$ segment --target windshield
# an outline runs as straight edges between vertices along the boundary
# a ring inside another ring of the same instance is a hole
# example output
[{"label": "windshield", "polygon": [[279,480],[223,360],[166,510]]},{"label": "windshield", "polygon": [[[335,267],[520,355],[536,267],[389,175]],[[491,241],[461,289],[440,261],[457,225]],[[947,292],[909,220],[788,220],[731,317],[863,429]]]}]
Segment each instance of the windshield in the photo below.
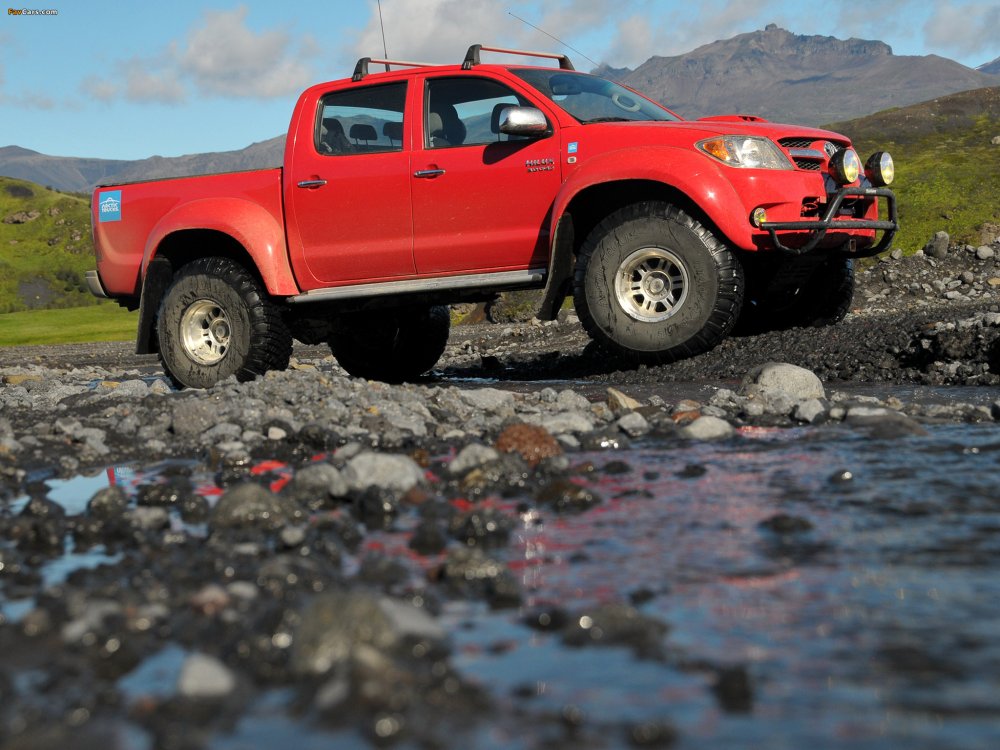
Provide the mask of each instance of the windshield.
[{"label": "windshield", "polygon": [[583,124],[599,122],[628,121],[675,121],[679,119],[668,111],[622,86],[611,81],[588,74],[546,69],[513,69],[513,73],[551,100]]}]

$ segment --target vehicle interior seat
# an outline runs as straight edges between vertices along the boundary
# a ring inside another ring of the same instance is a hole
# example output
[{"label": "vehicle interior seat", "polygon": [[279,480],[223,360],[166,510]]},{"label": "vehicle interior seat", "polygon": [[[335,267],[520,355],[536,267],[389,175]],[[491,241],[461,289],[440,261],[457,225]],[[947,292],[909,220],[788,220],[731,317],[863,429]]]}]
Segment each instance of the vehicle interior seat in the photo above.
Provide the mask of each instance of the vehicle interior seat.
[{"label": "vehicle interior seat", "polygon": [[429,113],[428,117],[427,130],[433,148],[461,145],[464,141],[467,133],[465,124],[460,119],[454,106],[449,104],[435,106]]},{"label": "vehicle interior seat", "polygon": [[390,143],[394,148],[397,144],[397,142],[401,145],[403,133],[403,123],[389,121],[384,123],[382,130],[382,134],[389,139]]},{"label": "vehicle interior seat", "polygon": [[377,141],[378,136],[373,125],[359,123],[351,126],[349,133],[350,137],[356,145],[360,145],[361,140],[365,142],[366,149],[370,143]]},{"label": "vehicle interior seat", "polygon": [[348,153],[354,151],[344,131],[342,123],[336,118],[324,118],[321,124],[320,144],[321,150],[327,153],[338,154]]}]

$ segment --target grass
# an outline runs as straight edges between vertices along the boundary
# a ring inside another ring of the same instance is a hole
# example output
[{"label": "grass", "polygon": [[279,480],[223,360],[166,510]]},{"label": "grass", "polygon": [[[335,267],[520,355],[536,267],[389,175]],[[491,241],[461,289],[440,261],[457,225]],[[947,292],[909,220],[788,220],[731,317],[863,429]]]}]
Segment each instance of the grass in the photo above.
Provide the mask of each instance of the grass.
[{"label": "grass", "polygon": [[[0,347],[11,346],[130,340],[135,338],[139,313],[126,311],[111,303],[76,308],[41,310],[0,314]],[[0,352],[0,363],[4,358]]]}]

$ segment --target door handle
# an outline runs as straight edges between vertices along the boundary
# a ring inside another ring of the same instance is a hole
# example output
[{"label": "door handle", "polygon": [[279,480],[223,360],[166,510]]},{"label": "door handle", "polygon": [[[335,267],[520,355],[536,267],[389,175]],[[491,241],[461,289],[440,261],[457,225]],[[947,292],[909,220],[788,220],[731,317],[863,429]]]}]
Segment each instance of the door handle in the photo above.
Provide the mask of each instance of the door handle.
[{"label": "door handle", "polygon": [[327,185],[327,181],[323,179],[311,179],[298,182],[296,187],[308,189],[313,189]]},{"label": "door handle", "polygon": [[438,168],[427,169],[419,170],[414,173],[414,177],[419,178],[430,178],[439,176],[445,174],[445,170]]}]

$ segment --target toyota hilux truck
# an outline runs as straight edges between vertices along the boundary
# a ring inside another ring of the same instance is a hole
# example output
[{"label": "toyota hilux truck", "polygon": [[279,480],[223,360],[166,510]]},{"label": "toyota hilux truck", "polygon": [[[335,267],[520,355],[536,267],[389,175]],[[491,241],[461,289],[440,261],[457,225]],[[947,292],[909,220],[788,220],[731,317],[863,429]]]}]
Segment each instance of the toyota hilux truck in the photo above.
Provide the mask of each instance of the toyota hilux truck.
[{"label": "toyota hilux truck", "polygon": [[[847,137],[823,129],[777,124],[746,114],[687,120],[620,83],[576,71],[567,56],[474,45],[457,66],[362,58],[350,78],[314,85],[301,94],[292,114],[281,168],[98,186],[91,202],[97,268],[86,275],[92,292],[139,311],[137,353],[158,353],[167,374],[178,387],[206,388],[231,375],[242,381],[288,365],[294,338],[308,344],[328,343],[341,366],[354,376],[395,381],[414,378],[434,367],[447,344],[452,303],[490,300],[503,290],[542,289],[538,318],[551,321],[569,295],[586,332],[603,347],[634,363],[665,363],[708,351],[734,330],[834,324],[847,314],[854,288],[853,260],[887,250],[897,229],[892,158],[878,151],[863,163]],[[482,63],[482,52],[497,56],[507,64]]]}]

